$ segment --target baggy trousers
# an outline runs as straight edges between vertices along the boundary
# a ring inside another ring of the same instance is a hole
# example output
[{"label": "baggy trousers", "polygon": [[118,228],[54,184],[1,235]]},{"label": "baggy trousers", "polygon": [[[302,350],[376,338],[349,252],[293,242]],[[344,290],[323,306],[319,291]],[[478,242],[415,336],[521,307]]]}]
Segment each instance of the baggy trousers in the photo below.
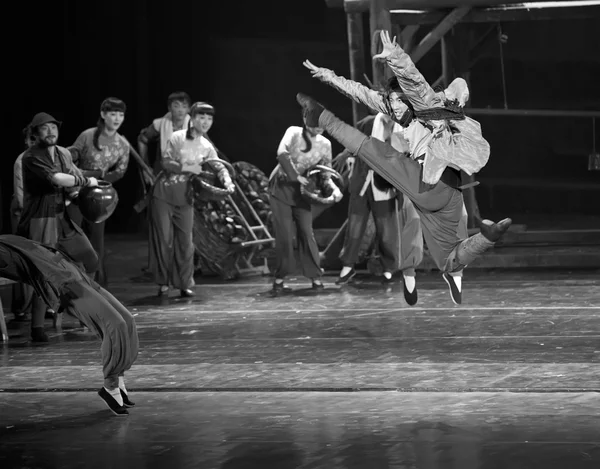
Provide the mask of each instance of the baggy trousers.
[{"label": "baggy trousers", "polygon": [[464,238],[464,230],[460,228],[464,204],[462,192],[440,181],[428,191],[420,192],[421,168],[419,163],[394,149],[390,144],[367,136],[334,116],[331,112],[324,110],[319,117],[319,124],[335,139],[355,155],[359,157],[371,168],[411,200],[419,214],[424,237],[431,256],[439,269],[444,272],[458,272],[494,244],[479,233],[469,238]]},{"label": "baggy trousers", "polygon": [[[55,247],[66,253],[76,262],[80,264],[87,274],[90,274],[98,269],[98,257],[93,247],[88,239],[78,226],[74,226],[65,222],[60,224],[59,237]],[[32,302],[32,313],[31,328],[43,327],[46,311],[48,306],[56,308],[58,305],[47,305],[38,295],[34,294]],[[44,243],[44,239],[38,241]]]},{"label": "baggy trousers", "polygon": [[102,340],[101,351],[104,380],[104,386],[108,389],[114,389],[118,387],[118,377],[124,375],[125,371],[129,370],[137,358],[139,343],[135,320],[129,311],[110,293],[102,287],[95,289],[85,281],[72,282],[64,286],[63,292],[65,300],[64,307],[91,330],[95,332]]},{"label": "baggy trousers", "polygon": [[155,283],[159,285],[171,285],[175,288],[183,290],[193,287],[194,283],[194,251],[193,236],[194,210],[192,205],[177,206],[168,203],[154,196],[150,201],[149,208],[149,268],[153,275]]},{"label": "baggy trousers", "polygon": [[305,277],[313,279],[322,277],[322,272],[320,265],[319,251],[312,227],[312,214],[310,208],[290,205],[270,195],[270,205],[275,238],[275,247],[277,262],[274,274],[275,278],[282,279],[295,272],[295,266],[294,237],[297,236],[298,255],[302,273]]},{"label": "baggy trousers", "polygon": [[389,200],[375,201],[370,186],[363,195],[351,193],[348,211],[348,222],[343,249],[340,259],[344,266],[353,267],[358,260],[361,246],[369,218],[369,213],[373,215],[379,252],[383,270],[392,273],[398,270],[402,270],[404,275],[415,276],[415,267],[420,264],[423,258],[423,241],[419,217],[412,203],[402,196],[403,204],[396,197]]}]

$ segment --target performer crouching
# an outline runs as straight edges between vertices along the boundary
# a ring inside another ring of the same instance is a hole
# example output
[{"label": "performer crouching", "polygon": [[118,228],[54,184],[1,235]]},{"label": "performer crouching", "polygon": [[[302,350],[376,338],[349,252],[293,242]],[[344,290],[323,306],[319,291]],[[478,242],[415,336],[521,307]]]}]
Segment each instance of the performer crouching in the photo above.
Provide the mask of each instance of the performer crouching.
[{"label": "performer crouching", "polygon": [[138,355],[138,337],[135,321],[132,315],[116,298],[87,276],[72,259],[57,249],[15,235],[1,235],[0,240],[0,276],[30,285],[42,301],[49,305],[59,302],[63,309],[77,318],[102,339],[102,356],[104,379],[104,386],[97,392],[115,415],[128,415],[127,407],[136,405],[129,399],[124,380],[124,373],[131,368]]},{"label": "performer crouching", "polygon": [[[275,237],[275,246],[277,263],[272,293],[277,294],[289,289],[284,285],[284,278],[295,271],[294,237],[296,235],[302,274],[312,280],[312,288],[318,290],[323,289],[322,276],[318,247],[313,232],[312,223],[311,204],[301,195],[301,187],[309,184],[305,173],[318,164],[331,167],[332,153],[330,141],[322,135],[324,129],[306,126],[306,121],[303,116],[304,127],[292,126],[287,129],[279,145],[277,152],[277,159],[279,163],[270,176],[269,191]],[[331,186],[335,202],[342,200],[342,193],[325,173],[325,183]]]}]

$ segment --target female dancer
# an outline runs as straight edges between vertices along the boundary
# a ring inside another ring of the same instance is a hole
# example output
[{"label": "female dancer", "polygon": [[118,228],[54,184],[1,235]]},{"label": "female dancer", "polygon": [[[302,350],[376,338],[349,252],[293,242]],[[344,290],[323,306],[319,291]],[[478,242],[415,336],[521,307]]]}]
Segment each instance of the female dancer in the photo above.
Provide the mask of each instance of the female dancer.
[{"label": "female dancer", "polygon": [[[299,258],[303,275],[312,280],[312,288],[318,290],[324,288],[321,281],[322,271],[319,265],[319,252],[312,228],[311,205],[302,197],[300,187],[307,184],[306,171],[318,164],[331,166],[332,155],[331,142],[322,135],[323,128],[308,126],[304,117],[304,127],[292,126],[287,129],[277,151],[277,159],[279,163],[270,176],[269,190],[275,236],[275,244],[277,263],[272,293],[277,294],[288,289],[284,284],[285,277],[294,272],[295,260],[293,241],[295,234],[298,242]],[[336,202],[342,199],[342,193],[326,173],[326,183],[331,185]]]},{"label": "female dancer", "polygon": [[[74,163],[79,167],[84,176],[105,180],[113,184],[124,176],[127,169],[129,160],[130,146],[127,140],[117,132],[123,123],[125,117],[126,107],[125,103],[119,99],[110,97],[104,100],[101,105],[97,126],[83,131],[69,149],[72,155]],[[99,260],[98,270],[95,274],[95,280],[106,288],[107,280],[104,258],[104,243],[105,221],[98,223],[92,223],[84,220],[77,204],[73,203],[68,208],[70,217],[83,228],[98,256]]]},{"label": "female dancer", "polygon": [[[190,297],[194,295],[192,288],[194,284],[193,274],[194,270],[193,219],[193,207],[187,196],[188,181],[191,174],[199,174],[202,170],[202,164],[209,160],[219,160],[215,148],[203,135],[210,127],[215,108],[205,102],[196,102],[190,109],[189,129],[174,132],[167,144],[162,160],[162,169],[152,189],[152,197],[150,203],[150,230],[149,255],[150,267],[155,281],[159,286],[159,296],[168,295],[169,284],[180,290],[181,296]],[[234,193],[235,187],[225,166],[216,162],[212,167],[218,174],[220,181],[230,193]]]},{"label": "female dancer", "polygon": [[69,256],[57,249],[15,235],[1,235],[0,240],[0,276],[30,285],[41,299],[49,306],[59,302],[62,308],[74,316],[97,334],[102,340],[102,356],[104,379],[104,386],[97,392],[115,415],[128,415],[127,407],[136,405],[129,400],[124,381],[124,372],[129,370],[137,357],[138,349],[138,337],[135,321],[132,315],[117,299],[86,275]]}]

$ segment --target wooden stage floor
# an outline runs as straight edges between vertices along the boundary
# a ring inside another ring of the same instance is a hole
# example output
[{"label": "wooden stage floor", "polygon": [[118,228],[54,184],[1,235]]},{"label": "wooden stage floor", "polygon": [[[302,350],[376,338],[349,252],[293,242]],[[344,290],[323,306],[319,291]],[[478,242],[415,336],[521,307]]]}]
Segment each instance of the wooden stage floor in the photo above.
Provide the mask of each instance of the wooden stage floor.
[{"label": "wooden stage floor", "polygon": [[386,288],[373,278],[359,277],[355,284],[340,288],[327,276],[325,291],[313,293],[304,279],[293,279],[294,293],[278,298],[269,297],[270,279],[257,276],[225,284],[209,279],[197,286],[195,299],[158,300],[155,286],[138,273],[143,261],[138,246],[111,258],[111,289],[136,315],[141,345],[140,357],[127,375],[128,389],[137,404],[128,417],[114,417],[95,393],[102,384],[99,341],[67,316],[60,332],[47,323],[50,344],[36,345],[28,342],[28,324],[11,325],[9,343],[0,349],[0,469],[13,468],[278,468],[518,469],[527,468],[600,468],[600,271],[466,270],[463,286],[464,304],[455,307],[438,272],[418,275],[419,303],[413,308],[404,304],[401,280]]}]

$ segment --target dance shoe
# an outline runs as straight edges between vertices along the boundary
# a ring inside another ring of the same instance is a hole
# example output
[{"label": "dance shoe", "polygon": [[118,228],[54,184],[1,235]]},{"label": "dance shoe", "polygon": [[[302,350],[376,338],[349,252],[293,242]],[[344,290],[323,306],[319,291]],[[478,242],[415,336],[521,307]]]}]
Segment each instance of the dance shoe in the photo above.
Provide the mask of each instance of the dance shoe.
[{"label": "dance shoe", "polygon": [[123,406],[121,406],[107,390],[103,387],[98,391],[98,395],[102,398],[109,408],[115,415],[120,416],[124,416],[129,414],[128,410]]},{"label": "dance shoe", "polygon": [[195,296],[195,292],[191,289],[183,289],[185,290],[180,290],[180,293],[181,297],[187,298]]},{"label": "dance shoe", "polygon": [[158,296],[160,297],[164,296],[168,296],[169,292],[169,286],[167,285],[162,285],[159,287]]},{"label": "dance shoe", "polygon": [[452,300],[455,304],[460,305],[462,301],[462,293],[455,281],[455,277],[447,273],[443,273],[443,278],[449,286],[450,294]]},{"label": "dance shoe", "polygon": [[306,125],[309,127],[319,127],[319,118],[324,109],[324,107],[312,98],[302,93],[298,93],[296,97],[297,101],[304,110],[304,116],[306,120]]},{"label": "dance shoe", "polygon": [[275,295],[291,292],[292,290],[291,288],[285,285],[286,284],[282,282],[280,283],[274,282],[272,288],[272,293]]},{"label": "dance shoe", "polygon": [[313,280],[312,283],[312,289],[317,291],[322,290],[324,289],[324,285],[321,280]]},{"label": "dance shoe", "polygon": [[506,218],[496,223],[495,223],[490,220],[483,220],[480,224],[480,231],[483,236],[488,240],[492,242],[497,242],[504,234],[508,229],[512,223],[512,221],[510,218]]},{"label": "dance shoe", "polygon": [[352,268],[347,274],[338,278],[335,283],[337,285],[344,285],[348,283],[356,274],[356,272],[354,268]]},{"label": "dance shoe", "polygon": [[131,407],[135,406],[135,403],[130,400],[127,393],[125,393],[121,388],[120,391],[124,403],[124,407]]},{"label": "dance shoe", "polygon": [[403,286],[404,299],[409,306],[413,306],[417,304],[418,300],[418,293],[416,285],[415,286],[412,292],[409,292],[406,286],[406,283],[404,283]]}]

